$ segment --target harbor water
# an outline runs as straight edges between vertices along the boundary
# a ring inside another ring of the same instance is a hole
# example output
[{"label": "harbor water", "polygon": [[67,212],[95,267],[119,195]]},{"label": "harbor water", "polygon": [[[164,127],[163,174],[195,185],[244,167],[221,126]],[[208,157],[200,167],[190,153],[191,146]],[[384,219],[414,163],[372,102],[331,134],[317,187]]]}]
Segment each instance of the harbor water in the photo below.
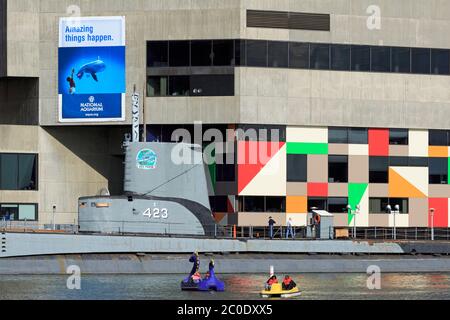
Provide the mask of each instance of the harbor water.
[{"label": "harbor water", "polygon": [[[180,282],[184,275],[81,275],[81,290],[71,290],[67,288],[68,276],[0,276],[0,300],[163,300],[167,299],[182,300],[259,300],[258,294],[266,280],[267,275],[224,275],[219,277],[225,281],[227,288],[226,293],[206,293],[184,292],[180,291]],[[312,300],[338,300],[342,299],[365,300],[418,299],[422,300],[437,299],[450,299],[450,273],[442,274],[383,274],[381,278],[381,290],[369,290],[367,284],[368,276],[364,274],[303,274],[291,275],[303,290],[303,295],[297,299]]]}]

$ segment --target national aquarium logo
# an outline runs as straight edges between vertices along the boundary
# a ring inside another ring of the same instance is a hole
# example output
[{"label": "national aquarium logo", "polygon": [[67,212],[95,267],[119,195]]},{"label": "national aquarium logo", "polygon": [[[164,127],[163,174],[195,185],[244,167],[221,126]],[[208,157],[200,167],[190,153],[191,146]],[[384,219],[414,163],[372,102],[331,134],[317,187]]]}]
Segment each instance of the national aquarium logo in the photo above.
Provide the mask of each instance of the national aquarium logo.
[{"label": "national aquarium logo", "polygon": [[96,102],[96,100],[94,96],[89,96],[87,102],[84,102],[80,103],[80,110],[83,112],[100,112],[104,111],[103,104],[102,102]]},{"label": "national aquarium logo", "polygon": [[157,165],[157,159],[158,161],[157,154],[152,150],[148,149],[144,149],[144,150],[139,151],[137,155],[137,165],[138,169],[145,170],[152,170],[156,169]]}]

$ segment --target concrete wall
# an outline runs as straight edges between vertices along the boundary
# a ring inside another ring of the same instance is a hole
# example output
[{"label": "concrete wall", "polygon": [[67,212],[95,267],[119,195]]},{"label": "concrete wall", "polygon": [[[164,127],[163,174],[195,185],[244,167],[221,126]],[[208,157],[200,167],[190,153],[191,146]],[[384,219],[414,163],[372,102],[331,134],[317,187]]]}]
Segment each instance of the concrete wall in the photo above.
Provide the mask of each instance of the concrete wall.
[{"label": "concrete wall", "polygon": [[6,57],[7,59],[6,52],[7,52],[6,47],[6,41],[7,31],[6,27],[7,7],[6,9],[7,1],[5,0],[0,0],[0,77],[5,77],[7,73],[7,64]]}]

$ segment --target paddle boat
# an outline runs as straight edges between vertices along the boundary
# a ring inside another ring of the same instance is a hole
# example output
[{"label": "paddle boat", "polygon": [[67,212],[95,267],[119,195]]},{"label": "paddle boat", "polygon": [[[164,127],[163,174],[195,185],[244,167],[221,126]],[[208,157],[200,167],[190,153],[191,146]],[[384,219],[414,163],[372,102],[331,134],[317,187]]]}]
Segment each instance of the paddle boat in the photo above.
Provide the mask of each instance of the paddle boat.
[{"label": "paddle boat", "polygon": [[271,267],[270,277],[266,284],[265,288],[260,294],[262,298],[284,298],[286,299],[301,296],[302,293],[295,282],[288,276],[286,276],[282,283],[278,283],[277,277],[274,274],[273,267]]},{"label": "paddle boat", "polygon": [[194,253],[191,257],[189,261],[193,263],[194,265],[190,275],[181,282],[181,290],[186,291],[193,291],[210,292],[208,291],[225,292],[225,286],[224,282],[218,279],[215,273],[215,266],[214,259],[210,261],[208,275],[203,279],[202,279],[199,272],[200,265],[200,261],[198,253]]}]

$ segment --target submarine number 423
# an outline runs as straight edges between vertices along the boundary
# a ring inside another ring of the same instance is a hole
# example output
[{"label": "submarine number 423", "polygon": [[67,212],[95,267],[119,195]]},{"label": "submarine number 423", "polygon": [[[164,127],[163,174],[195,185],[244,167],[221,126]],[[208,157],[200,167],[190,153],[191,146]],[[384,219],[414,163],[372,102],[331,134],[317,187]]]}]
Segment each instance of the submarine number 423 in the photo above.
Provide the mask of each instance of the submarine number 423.
[{"label": "submarine number 423", "polygon": [[164,208],[160,209],[161,208],[148,208],[143,214],[144,217],[148,217],[150,219],[164,219],[162,220],[168,219],[169,215],[168,213],[168,209]]}]

